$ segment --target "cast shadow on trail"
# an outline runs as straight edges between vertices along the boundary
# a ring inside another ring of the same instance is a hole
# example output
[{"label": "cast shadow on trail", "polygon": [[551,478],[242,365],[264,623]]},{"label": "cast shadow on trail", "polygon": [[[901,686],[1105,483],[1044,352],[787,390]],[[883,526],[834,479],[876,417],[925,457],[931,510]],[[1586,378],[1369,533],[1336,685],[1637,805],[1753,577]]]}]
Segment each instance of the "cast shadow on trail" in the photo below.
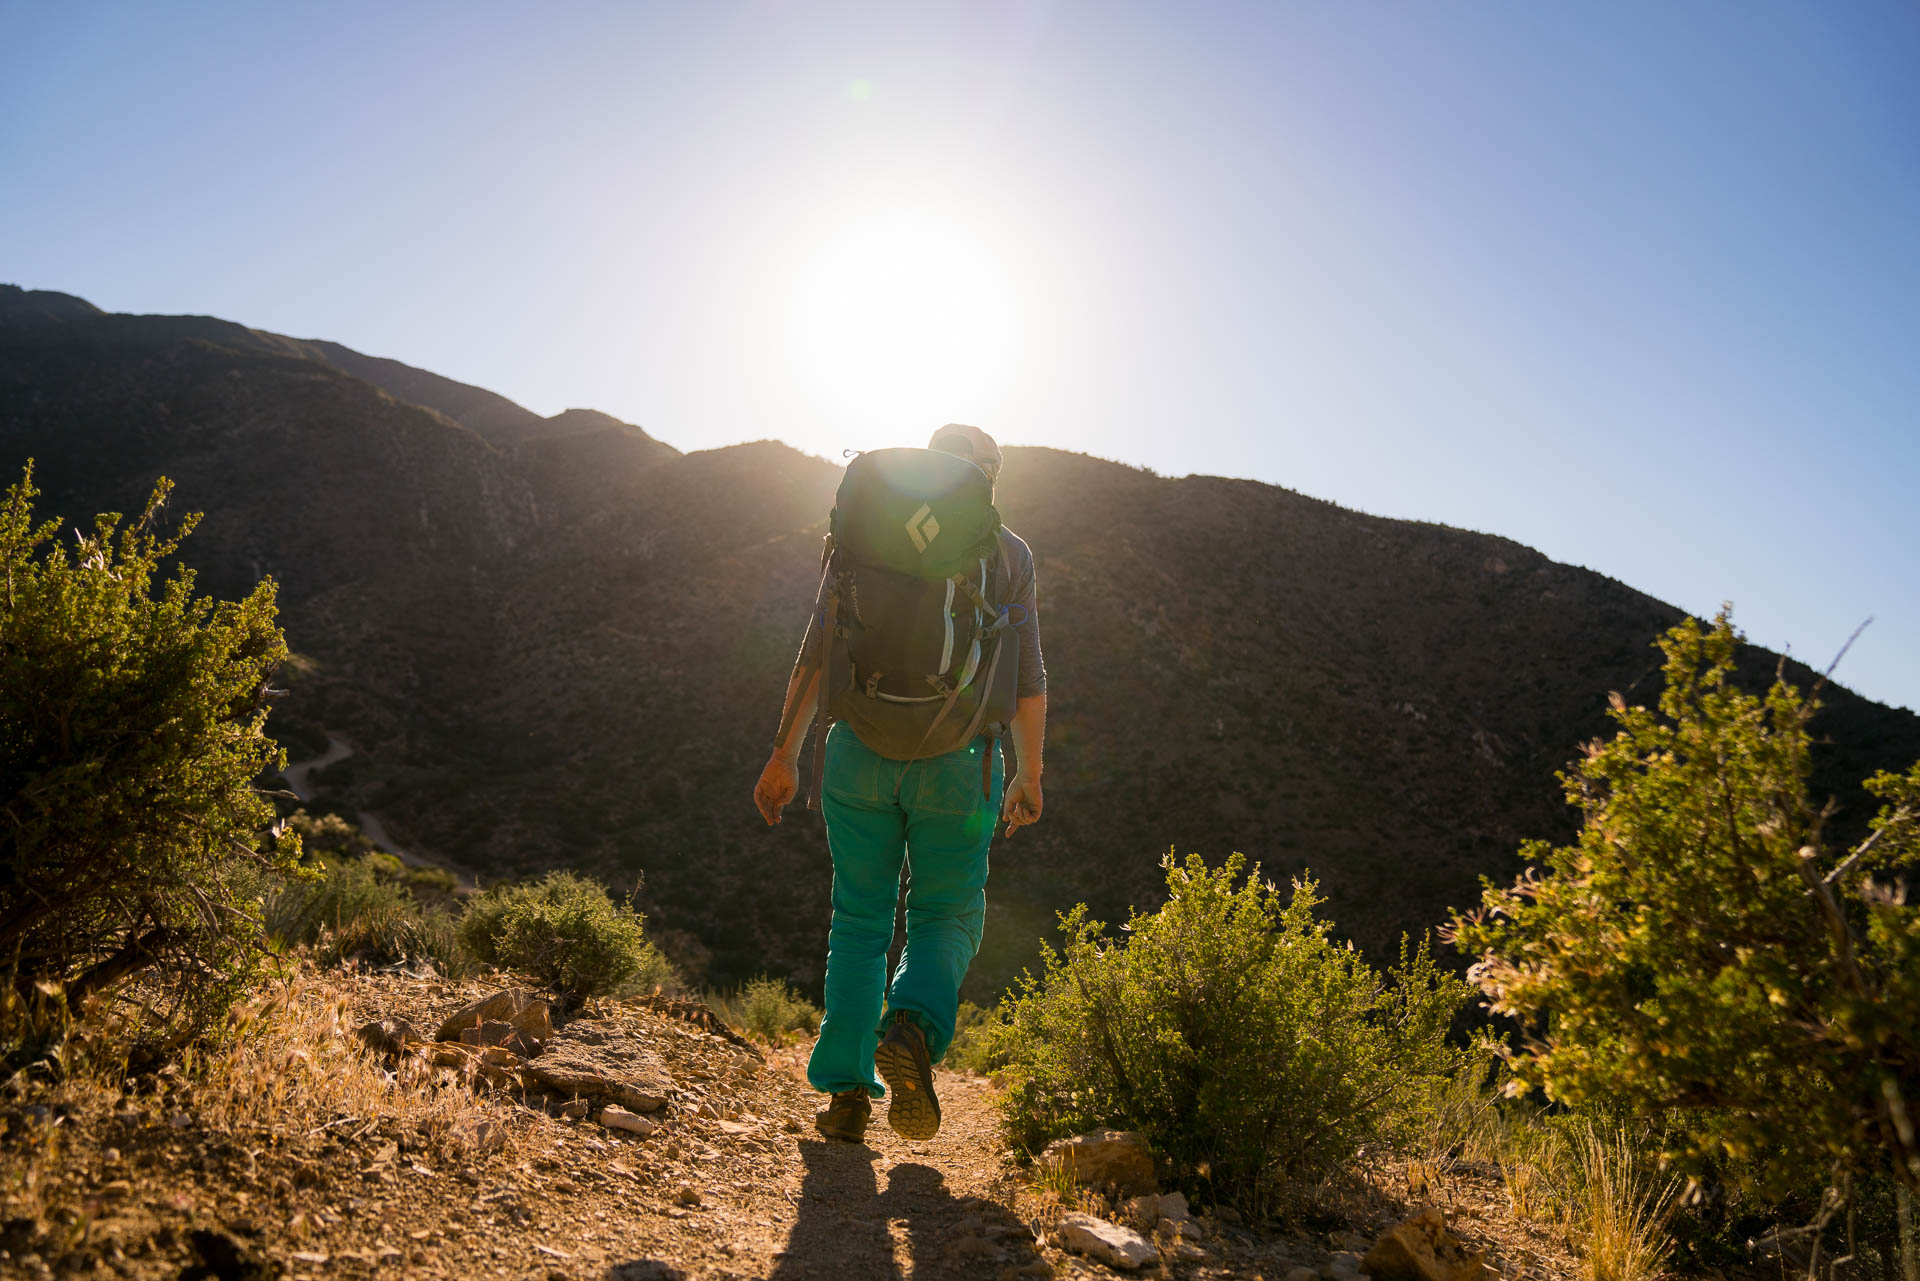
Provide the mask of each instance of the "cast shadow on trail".
[{"label": "cast shadow on trail", "polygon": [[888,1278],[978,1277],[983,1262],[1000,1264],[1012,1256],[998,1241],[1030,1241],[1026,1227],[1005,1207],[975,1198],[957,1198],[947,1189],[943,1173],[932,1166],[913,1162],[896,1164],[887,1171],[883,1192],[874,1165],[881,1154],[865,1145],[823,1141],[800,1142],[805,1170],[794,1223],[786,1249],[778,1255],[770,1281],[832,1281],[849,1276]]}]

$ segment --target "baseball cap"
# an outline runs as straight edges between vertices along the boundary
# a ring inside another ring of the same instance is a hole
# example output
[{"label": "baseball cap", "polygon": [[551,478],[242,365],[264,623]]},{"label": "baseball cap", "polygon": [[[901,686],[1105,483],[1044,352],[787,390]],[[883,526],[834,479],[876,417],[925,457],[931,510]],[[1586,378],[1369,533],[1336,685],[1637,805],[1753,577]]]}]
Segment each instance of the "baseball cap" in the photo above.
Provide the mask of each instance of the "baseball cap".
[{"label": "baseball cap", "polygon": [[964,424],[949,423],[936,430],[929,441],[929,448],[973,461],[991,480],[996,480],[1002,464],[1001,449],[990,435],[978,427]]}]

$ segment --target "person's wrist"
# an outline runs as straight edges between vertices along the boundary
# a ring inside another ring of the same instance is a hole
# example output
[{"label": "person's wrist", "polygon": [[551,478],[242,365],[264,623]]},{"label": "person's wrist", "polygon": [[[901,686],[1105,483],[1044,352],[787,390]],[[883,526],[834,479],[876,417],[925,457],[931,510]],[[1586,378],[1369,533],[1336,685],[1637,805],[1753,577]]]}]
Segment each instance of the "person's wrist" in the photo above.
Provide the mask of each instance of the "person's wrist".
[{"label": "person's wrist", "polygon": [[796,761],[798,755],[797,750],[789,749],[782,744],[774,743],[770,759],[790,765]]}]

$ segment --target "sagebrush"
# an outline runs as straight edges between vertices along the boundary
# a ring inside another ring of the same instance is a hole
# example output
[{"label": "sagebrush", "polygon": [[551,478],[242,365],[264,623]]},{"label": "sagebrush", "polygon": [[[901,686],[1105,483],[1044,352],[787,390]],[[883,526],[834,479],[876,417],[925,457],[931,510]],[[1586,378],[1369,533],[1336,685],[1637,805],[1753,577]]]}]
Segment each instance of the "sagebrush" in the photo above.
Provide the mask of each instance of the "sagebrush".
[{"label": "sagebrush", "polygon": [[707,1002],[721,1017],[755,1038],[773,1044],[782,1044],[800,1034],[812,1035],[818,1032],[822,1016],[820,1008],[807,1001],[784,980],[762,975],[750,979],[735,991],[708,993]]},{"label": "sagebrush", "polygon": [[1426,946],[1403,951],[1400,965],[1382,976],[1314,916],[1321,900],[1311,879],[1298,880],[1285,897],[1236,854],[1215,870],[1198,857],[1165,861],[1169,899],[1157,912],[1132,914],[1121,939],[1109,938],[1081,905],[1062,917],[1063,948],[1044,948],[1041,976],[1024,975],[993,1035],[993,1049],[1005,1058],[1003,1114],[1008,1135],[1019,1151],[1036,1152],[1050,1139],[1108,1123],[1144,1132],[1181,1182],[1200,1195],[1264,1213],[1330,1174],[1370,1142],[1413,1141],[1434,1081],[1458,1069],[1462,1052],[1447,1045],[1446,1030],[1470,989],[1434,967]]},{"label": "sagebrush", "polygon": [[567,1005],[617,992],[648,967],[670,972],[643,934],[643,918],[628,905],[614,902],[599,881],[562,870],[533,881],[491,888],[471,901],[458,927],[461,940],[481,963],[527,975],[543,985]]}]

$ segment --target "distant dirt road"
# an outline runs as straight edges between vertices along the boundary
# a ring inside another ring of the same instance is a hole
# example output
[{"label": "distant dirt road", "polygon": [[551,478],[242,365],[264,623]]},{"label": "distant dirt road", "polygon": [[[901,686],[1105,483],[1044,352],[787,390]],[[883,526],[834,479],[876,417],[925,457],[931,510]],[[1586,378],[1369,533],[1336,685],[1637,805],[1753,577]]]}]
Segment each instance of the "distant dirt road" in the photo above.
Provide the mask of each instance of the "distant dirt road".
[{"label": "distant dirt road", "polygon": [[[367,839],[380,849],[392,854],[411,866],[444,870],[453,873],[463,891],[477,889],[477,881],[471,871],[450,860],[414,853],[401,848],[394,842],[377,815],[365,810],[357,810],[354,815],[355,821]],[[321,756],[289,764],[284,773],[289,788],[305,803],[313,799],[312,774],[354,754],[355,749],[343,738],[329,731],[327,735],[328,749]]]}]

